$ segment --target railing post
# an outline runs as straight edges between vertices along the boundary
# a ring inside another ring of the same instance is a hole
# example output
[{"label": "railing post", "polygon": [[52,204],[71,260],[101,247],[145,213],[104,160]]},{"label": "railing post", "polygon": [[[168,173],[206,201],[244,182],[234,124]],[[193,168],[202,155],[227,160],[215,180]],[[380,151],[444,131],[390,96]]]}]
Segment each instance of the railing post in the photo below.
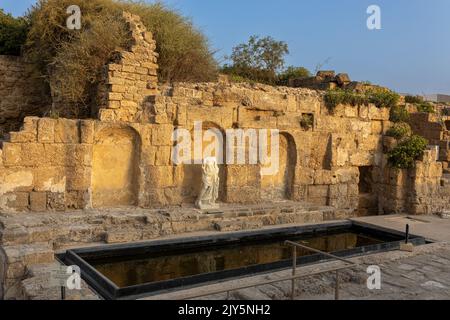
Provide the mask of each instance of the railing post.
[{"label": "railing post", "polygon": [[[297,249],[294,245],[293,247],[293,268],[292,275],[293,277],[296,275],[297,259]],[[292,279],[291,288],[291,300],[294,300],[295,296],[295,279]]]},{"label": "railing post", "polygon": [[335,294],[335,300],[339,300],[339,270],[337,270],[336,272],[336,276],[335,283],[336,281]]}]

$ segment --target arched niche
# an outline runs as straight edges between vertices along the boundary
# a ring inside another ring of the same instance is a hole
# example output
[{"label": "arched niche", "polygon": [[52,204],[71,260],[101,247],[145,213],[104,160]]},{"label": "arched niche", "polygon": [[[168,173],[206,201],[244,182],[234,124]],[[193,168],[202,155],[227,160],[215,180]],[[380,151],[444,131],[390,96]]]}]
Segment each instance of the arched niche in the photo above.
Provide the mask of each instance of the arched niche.
[{"label": "arched niche", "polygon": [[123,206],[138,206],[139,182],[139,175],[140,139],[139,134],[132,128],[127,126],[119,127],[104,128],[96,135],[93,150],[92,185],[92,204],[94,208],[114,207]]},{"label": "arched niche", "polygon": [[280,133],[279,138],[279,158],[278,167],[279,169],[276,174],[261,176],[261,196],[262,200],[274,201],[281,200],[292,200],[293,187],[295,174],[295,169],[297,162],[297,148],[293,137],[287,133]]}]

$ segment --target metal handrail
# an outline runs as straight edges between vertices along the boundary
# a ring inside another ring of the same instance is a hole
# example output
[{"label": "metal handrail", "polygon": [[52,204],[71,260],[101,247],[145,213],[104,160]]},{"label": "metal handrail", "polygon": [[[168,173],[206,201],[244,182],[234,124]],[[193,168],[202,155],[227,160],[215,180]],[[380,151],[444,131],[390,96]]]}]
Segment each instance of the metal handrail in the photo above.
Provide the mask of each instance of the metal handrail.
[{"label": "metal handrail", "polygon": [[[213,290],[202,294],[189,296],[182,299],[183,300],[187,300],[219,294],[223,293],[227,293],[227,298],[229,300],[230,292],[235,291],[267,285],[279,282],[292,281],[291,297],[292,301],[295,297],[295,280],[303,278],[322,274],[330,272],[336,272],[335,300],[339,300],[339,271],[358,265],[358,264],[354,262],[334,255],[329,253],[325,252],[297,243],[290,241],[285,241],[285,244],[292,246],[293,250],[293,267],[292,276],[280,278],[279,279],[263,281],[249,285],[236,286],[232,288],[228,289]],[[297,263],[297,248],[301,248],[330,257],[331,258],[342,261],[348,264],[347,266],[332,268],[325,270],[304,274],[296,275]]]},{"label": "metal handrail", "polygon": [[[316,249],[294,242],[287,240],[284,244],[292,246],[293,250],[293,268],[292,273],[295,277],[297,266],[297,248],[300,248],[326,256],[349,264],[350,265],[341,269],[346,269],[352,266],[356,266],[357,264],[351,261],[337,256],[320,250]],[[339,300],[339,269],[336,269],[335,281],[335,300]],[[295,296],[295,280],[297,279],[292,279],[291,288],[291,299],[294,300]]]},{"label": "metal handrail", "polygon": [[339,260],[352,265],[355,265],[355,263],[347,259],[342,258],[338,256],[316,249],[310,247],[294,242],[288,240],[284,242],[286,244],[304,249],[327,256],[334,259]]}]

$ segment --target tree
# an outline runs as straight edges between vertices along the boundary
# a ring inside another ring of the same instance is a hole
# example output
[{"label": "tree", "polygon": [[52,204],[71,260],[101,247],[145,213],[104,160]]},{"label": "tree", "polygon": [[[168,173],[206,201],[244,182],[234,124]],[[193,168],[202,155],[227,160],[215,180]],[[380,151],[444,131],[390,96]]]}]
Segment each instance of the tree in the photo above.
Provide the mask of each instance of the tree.
[{"label": "tree", "polygon": [[306,78],[311,77],[312,75],[310,71],[304,67],[298,67],[290,66],[285,70],[279,74],[278,79],[278,84],[283,85],[287,85],[289,84],[289,80],[293,79]]},{"label": "tree", "polygon": [[9,14],[3,13],[5,12],[0,8],[0,55],[20,55],[22,46],[25,42],[27,33],[28,26],[27,21],[23,18],[15,18]]},{"label": "tree", "polygon": [[250,80],[263,82],[272,84],[276,82],[278,72],[282,70],[284,66],[284,56],[289,53],[288,46],[285,42],[276,40],[269,36],[262,38],[258,36],[251,36],[247,43],[243,43],[233,48],[231,56],[228,59],[232,61],[232,66],[225,65],[223,72],[239,76]]}]

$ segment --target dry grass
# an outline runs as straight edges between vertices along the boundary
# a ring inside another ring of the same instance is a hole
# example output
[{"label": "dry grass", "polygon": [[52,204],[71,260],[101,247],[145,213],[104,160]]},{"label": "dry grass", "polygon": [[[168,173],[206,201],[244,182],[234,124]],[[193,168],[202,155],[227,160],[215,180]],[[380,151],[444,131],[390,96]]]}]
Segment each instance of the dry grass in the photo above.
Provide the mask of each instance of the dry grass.
[{"label": "dry grass", "polygon": [[[157,50],[160,55],[159,64],[159,79],[164,82],[185,81],[208,81],[215,78],[217,67],[209,48],[207,40],[192,24],[188,19],[159,3],[154,4],[109,0],[41,0],[29,11],[28,18],[31,25],[25,48],[25,54],[32,63],[37,74],[45,79],[52,88],[53,93],[62,100],[64,107],[57,110],[52,110],[52,114],[68,117],[89,117],[96,97],[95,90],[103,66],[108,62],[112,53],[119,47],[124,47],[128,39],[125,22],[121,17],[123,10],[139,15],[149,31],[153,32],[157,45]],[[66,28],[67,8],[71,5],[79,5],[82,15],[82,30],[72,32]]]}]

